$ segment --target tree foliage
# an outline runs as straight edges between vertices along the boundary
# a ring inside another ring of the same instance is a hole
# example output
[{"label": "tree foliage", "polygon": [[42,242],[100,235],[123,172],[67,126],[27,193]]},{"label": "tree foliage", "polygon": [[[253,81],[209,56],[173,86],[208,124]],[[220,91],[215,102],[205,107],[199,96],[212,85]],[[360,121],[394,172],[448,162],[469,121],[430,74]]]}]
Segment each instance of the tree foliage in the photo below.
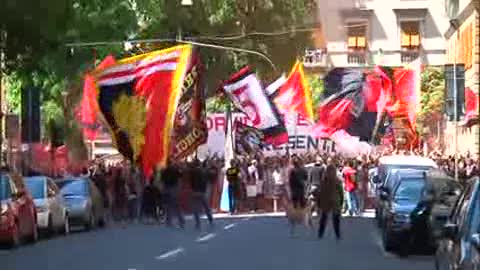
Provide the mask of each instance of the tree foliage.
[{"label": "tree foliage", "polygon": [[[36,3],[24,0],[6,0],[0,11],[0,35],[5,42],[2,48],[5,53],[7,66],[3,73],[6,74],[8,105],[14,111],[19,112],[21,89],[26,86],[36,86],[42,88],[42,119],[45,129],[55,123],[68,122],[63,125],[66,129],[79,128],[73,126],[73,109],[81,94],[82,75],[108,54],[112,54],[118,58],[128,55],[121,44],[106,44],[94,47],[70,48],[64,44],[72,42],[118,41],[133,39],[149,39],[158,38],[175,39],[180,29],[183,38],[200,42],[229,46],[258,51],[268,56],[275,63],[276,71],[263,59],[249,54],[203,48],[200,51],[206,67],[207,82],[210,96],[214,94],[220,80],[224,79],[243,65],[250,64],[267,82],[276,78],[281,71],[289,70],[297,58],[310,43],[310,33],[286,33],[295,27],[304,26],[304,22],[314,9],[312,0],[295,1],[289,0],[193,0],[194,7],[182,7],[179,0],[46,0]],[[140,47],[148,50],[170,46],[175,42],[167,41]],[[217,110],[224,108],[224,104],[221,100],[208,107]],[[285,31],[283,35],[259,35],[258,32],[278,32]],[[64,110],[64,92],[68,93],[69,102],[68,110]],[[212,37],[233,35],[237,36],[224,39]]]},{"label": "tree foliage", "polygon": [[435,129],[437,122],[441,120],[444,107],[444,101],[445,79],[443,69],[436,67],[429,67],[424,70],[421,75],[421,110],[418,116],[418,123],[417,128],[420,134],[425,134]]}]

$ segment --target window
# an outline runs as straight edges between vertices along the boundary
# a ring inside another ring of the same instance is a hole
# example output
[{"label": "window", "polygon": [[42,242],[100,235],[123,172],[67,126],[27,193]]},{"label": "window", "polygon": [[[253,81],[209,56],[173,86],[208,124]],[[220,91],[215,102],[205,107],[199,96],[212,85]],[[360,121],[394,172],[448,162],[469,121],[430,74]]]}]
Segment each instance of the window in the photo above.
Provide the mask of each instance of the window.
[{"label": "window", "polygon": [[420,27],[420,21],[401,21],[400,24],[401,35],[400,36],[400,44],[402,49],[401,56],[401,63],[409,63],[413,61],[419,57],[419,52],[421,44]]},{"label": "window", "polygon": [[420,32],[419,21],[405,21],[400,23],[401,31],[401,47],[404,48],[412,49],[419,48],[420,46]]},{"label": "window", "polygon": [[366,26],[361,23],[350,23],[348,26],[348,39],[347,41],[349,50],[350,49],[360,49],[362,50],[366,48]]},{"label": "window", "polygon": [[366,38],[367,34],[367,27],[365,23],[359,22],[354,23],[349,23],[347,26],[347,46],[349,50],[348,55],[348,64],[364,64],[366,61],[366,54],[367,42]]}]

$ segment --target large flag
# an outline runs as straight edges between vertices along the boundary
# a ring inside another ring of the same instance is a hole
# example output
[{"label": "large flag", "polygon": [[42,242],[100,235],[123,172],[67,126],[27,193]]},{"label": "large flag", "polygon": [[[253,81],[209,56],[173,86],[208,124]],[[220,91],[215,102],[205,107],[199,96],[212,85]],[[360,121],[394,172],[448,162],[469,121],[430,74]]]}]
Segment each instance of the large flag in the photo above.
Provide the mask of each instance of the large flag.
[{"label": "large flag", "polygon": [[467,126],[471,126],[479,123],[479,95],[474,92],[471,88],[467,87],[465,89],[465,108],[466,106],[465,125]]},{"label": "large flag", "polygon": [[[90,140],[95,140],[98,132],[101,126],[97,118],[97,115],[99,111],[97,104],[97,92],[94,77],[88,73],[85,77],[84,82],[83,97],[79,108],[77,117],[83,130],[84,137]],[[99,65],[96,69],[102,69],[114,64],[115,60],[113,56],[109,55]]]},{"label": "large flag", "polygon": [[291,113],[303,116],[304,118],[312,123],[314,122],[311,96],[311,92],[307,83],[306,82],[303,69],[303,65],[301,62],[297,61],[285,83],[274,92],[271,96],[275,104],[281,113],[285,115]]},{"label": "large flag", "polygon": [[200,61],[200,57],[198,53],[194,53],[188,67],[184,82],[175,120],[172,139],[174,142],[171,155],[173,159],[179,160],[193,154],[199,145],[206,143],[208,135],[206,123],[205,94],[202,79],[203,67]]},{"label": "large flag", "polygon": [[318,110],[318,122],[314,130],[317,137],[328,137],[339,130],[348,129],[353,120],[360,117],[365,107],[363,95],[364,75],[362,72],[351,69],[339,68],[335,68],[328,73],[324,79],[325,90],[324,91],[324,100]]},{"label": "large flag", "polygon": [[418,59],[403,68],[394,70],[394,78],[395,82],[393,88],[393,93],[395,97],[395,102],[390,112],[396,114],[407,114],[412,130],[416,128],[416,116],[419,112],[421,108],[421,100],[420,96],[421,84],[421,72],[422,68],[421,61],[422,60]]},{"label": "large flag", "polygon": [[288,135],[284,124],[278,112],[265,93],[254,72],[251,71],[249,67],[245,67],[235,74],[228,80],[223,83],[223,88],[228,97],[231,99],[236,108],[244,112],[253,124],[253,127],[261,131],[264,135],[265,143],[275,145],[279,145],[288,142]]},{"label": "large flag", "polygon": [[182,86],[192,49],[190,45],[182,45],[167,49],[144,54],[121,60],[115,64],[104,69],[97,70],[94,75],[99,89],[98,96],[99,107],[105,121],[108,125],[116,148],[127,158],[135,162],[140,162],[146,175],[150,176],[155,166],[165,166],[171,146],[170,142],[174,119],[181,92]]}]

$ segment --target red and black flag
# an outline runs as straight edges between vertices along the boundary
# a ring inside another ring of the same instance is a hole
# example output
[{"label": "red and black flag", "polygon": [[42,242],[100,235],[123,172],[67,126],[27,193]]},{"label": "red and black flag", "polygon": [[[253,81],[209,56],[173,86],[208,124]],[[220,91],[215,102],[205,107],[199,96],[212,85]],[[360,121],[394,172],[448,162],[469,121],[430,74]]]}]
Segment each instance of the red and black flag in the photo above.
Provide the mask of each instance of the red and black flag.
[{"label": "red and black flag", "polygon": [[359,137],[363,140],[368,140],[369,134],[368,130],[372,130],[375,120],[371,123],[371,118],[375,118],[375,116],[371,116],[369,112],[365,111],[365,100],[364,96],[365,74],[358,70],[343,68],[335,68],[327,74],[324,80],[324,100],[318,110],[319,121],[314,130],[317,136],[322,137],[328,137],[339,130],[346,130],[350,135]]},{"label": "red and black flag", "polygon": [[115,145],[121,154],[134,162],[140,162],[147,176],[151,175],[155,166],[165,166],[171,146],[170,141],[177,107],[185,74],[191,54],[191,46],[182,45],[121,60],[115,64],[103,69],[97,70],[94,75],[98,91],[98,103],[100,111],[110,131]]},{"label": "red and black flag", "polygon": [[235,74],[228,80],[223,83],[223,90],[232,101],[235,107],[247,115],[247,116],[252,123],[254,128],[260,130],[264,135],[265,144],[280,145],[288,142],[288,134],[284,124],[275,106],[267,96],[255,74],[249,67],[245,67]]},{"label": "red and black flag", "polygon": [[[76,116],[82,128],[84,137],[90,140],[95,140],[100,129],[102,127],[98,118],[97,117],[99,110],[97,104],[97,91],[94,78],[92,75],[88,74],[85,77],[84,82],[83,95],[81,103],[76,112],[77,112]],[[116,63],[114,57],[110,55],[103,60],[96,69],[103,69]]]},{"label": "red and black flag", "polygon": [[199,54],[196,52],[193,54],[186,73],[175,118],[175,122],[172,137],[173,145],[171,155],[173,159],[178,160],[182,159],[194,153],[198,146],[206,143],[208,136],[208,130],[206,124],[205,89],[203,84],[202,75],[204,71],[204,67],[201,63]]}]

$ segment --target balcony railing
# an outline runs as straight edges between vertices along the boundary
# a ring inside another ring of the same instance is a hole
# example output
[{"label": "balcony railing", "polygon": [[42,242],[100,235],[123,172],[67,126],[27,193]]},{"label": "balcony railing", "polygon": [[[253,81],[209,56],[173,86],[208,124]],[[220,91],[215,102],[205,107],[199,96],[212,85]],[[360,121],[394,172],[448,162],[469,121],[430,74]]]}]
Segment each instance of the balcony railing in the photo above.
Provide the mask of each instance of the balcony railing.
[{"label": "balcony railing", "polygon": [[417,48],[411,49],[403,48],[401,52],[401,62],[404,63],[408,63],[412,62],[418,58],[420,54],[420,50]]},{"label": "balcony railing", "polygon": [[305,54],[303,58],[303,62],[305,67],[312,67],[310,68],[319,67],[326,67],[327,65],[327,54],[326,50],[322,49],[305,49]]},{"label": "balcony railing", "polygon": [[367,54],[365,50],[356,50],[352,49],[351,51],[350,49],[347,55],[347,62],[348,64],[361,65],[366,64],[367,60]]}]

